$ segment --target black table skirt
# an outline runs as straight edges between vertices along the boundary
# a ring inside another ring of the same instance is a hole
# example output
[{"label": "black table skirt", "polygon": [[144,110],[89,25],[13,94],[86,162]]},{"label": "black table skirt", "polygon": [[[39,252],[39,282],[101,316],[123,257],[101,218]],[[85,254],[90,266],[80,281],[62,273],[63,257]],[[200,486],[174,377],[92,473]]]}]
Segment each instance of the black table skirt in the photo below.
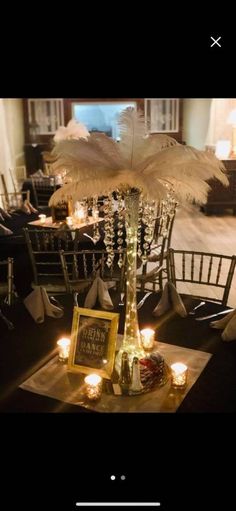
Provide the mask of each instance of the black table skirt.
[{"label": "black table skirt", "polygon": [[[15,323],[15,330],[10,333],[1,322],[0,367],[0,377],[1,397],[0,412],[40,412],[93,413],[81,407],[60,402],[19,389],[18,386],[41,366],[51,355],[61,334],[70,336],[71,330],[73,310],[72,296],[60,296],[60,300],[65,306],[65,316],[59,320],[47,318],[43,324],[37,325],[22,304],[15,304],[11,309],[7,310],[7,316]],[[156,336],[159,341],[212,353],[213,355],[198,379],[178,409],[176,413],[231,412],[236,412],[236,341],[227,343],[221,340],[220,332],[209,327],[210,320],[196,322],[192,317],[182,318],[174,314],[167,320],[154,318],[151,314],[160,296],[154,292],[147,300],[139,312],[140,329],[147,325],[156,328]],[[209,303],[199,310],[199,316],[220,310],[221,306]],[[119,332],[123,333],[124,319],[124,306],[116,309],[120,314]],[[187,309],[191,309],[197,302],[184,297]],[[84,298],[81,294],[79,304],[83,305]],[[138,293],[138,300],[142,297],[142,293]]]}]

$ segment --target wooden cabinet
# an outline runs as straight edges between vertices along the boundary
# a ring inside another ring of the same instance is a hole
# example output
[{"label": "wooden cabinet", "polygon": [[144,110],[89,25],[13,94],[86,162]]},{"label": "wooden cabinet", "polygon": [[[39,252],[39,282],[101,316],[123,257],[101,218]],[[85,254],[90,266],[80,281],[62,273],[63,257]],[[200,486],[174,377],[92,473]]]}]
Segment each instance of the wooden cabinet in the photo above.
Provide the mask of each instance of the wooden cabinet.
[{"label": "wooden cabinet", "polygon": [[209,180],[209,185],[211,186],[211,190],[208,195],[208,200],[206,204],[201,209],[207,214],[216,214],[221,213],[225,210],[228,209],[232,211],[235,216],[236,212],[236,159],[234,160],[227,160],[223,161],[226,168],[229,181],[229,186],[225,187],[217,180]]},{"label": "wooden cabinet", "polygon": [[48,99],[50,98],[40,99],[36,98],[32,99],[24,99],[24,109],[25,131],[25,142],[34,144],[37,143],[44,143],[50,141],[58,128],[60,126],[64,125],[64,104],[63,99],[55,98],[57,99]]}]

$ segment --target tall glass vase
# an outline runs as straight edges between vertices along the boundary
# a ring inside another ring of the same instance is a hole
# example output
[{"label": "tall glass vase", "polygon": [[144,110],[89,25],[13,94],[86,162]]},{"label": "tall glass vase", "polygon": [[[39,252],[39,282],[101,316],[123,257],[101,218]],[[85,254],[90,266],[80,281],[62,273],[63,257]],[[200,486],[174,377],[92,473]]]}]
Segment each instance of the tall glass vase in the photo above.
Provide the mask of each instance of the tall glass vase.
[{"label": "tall glass vase", "polygon": [[141,346],[140,334],[138,320],[137,310],[136,287],[137,259],[137,239],[138,221],[139,209],[140,191],[137,189],[133,189],[126,193],[124,198],[126,214],[125,218],[126,230],[127,261],[126,266],[126,310],[123,342],[116,359],[116,368],[119,372],[122,354],[125,350],[128,353],[130,362],[132,362],[133,357],[141,358],[146,355]]}]

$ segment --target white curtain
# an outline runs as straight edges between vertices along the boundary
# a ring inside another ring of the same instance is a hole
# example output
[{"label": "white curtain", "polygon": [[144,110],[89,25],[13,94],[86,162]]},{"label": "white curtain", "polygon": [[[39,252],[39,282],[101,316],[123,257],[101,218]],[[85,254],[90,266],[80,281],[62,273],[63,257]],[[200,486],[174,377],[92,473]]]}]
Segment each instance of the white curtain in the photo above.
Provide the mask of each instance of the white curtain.
[{"label": "white curtain", "polygon": [[232,126],[226,122],[230,111],[236,108],[236,98],[231,99],[212,99],[210,111],[210,115],[207,135],[206,142],[206,146],[212,147],[216,146],[217,141],[222,140],[232,140]]},{"label": "white curtain", "polygon": [[[11,149],[10,138],[8,131],[7,121],[6,117],[5,100],[0,98],[0,174],[3,174],[4,176],[8,192],[14,191],[12,180],[9,172],[9,168],[14,168],[14,157]],[[0,179],[0,192],[3,193],[2,184]]]}]

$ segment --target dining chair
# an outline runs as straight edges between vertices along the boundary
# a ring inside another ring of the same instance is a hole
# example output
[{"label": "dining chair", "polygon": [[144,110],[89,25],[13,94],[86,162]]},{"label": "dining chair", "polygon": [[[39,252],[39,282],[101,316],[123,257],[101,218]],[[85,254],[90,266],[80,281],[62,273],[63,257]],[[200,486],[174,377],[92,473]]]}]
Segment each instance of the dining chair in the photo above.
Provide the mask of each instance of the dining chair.
[{"label": "dining chair", "polygon": [[170,248],[168,252],[167,262],[168,274],[168,280],[172,281],[177,290],[183,294],[188,294],[195,298],[203,300],[209,300],[226,306],[227,304],[236,264],[236,255],[231,256],[204,252],[197,252],[185,250],[178,250]]},{"label": "dining chair", "polygon": [[7,260],[1,261],[0,262],[0,271],[2,267],[5,271],[4,272],[4,279],[2,274],[1,273],[0,284],[0,293],[1,295],[5,295],[5,301],[9,306],[12,305],[14,293],[13,284],[13,258],[8,258]]},{"label": "dining chair", "polygon": [[17,191],[13,192],[0,194],[0,199],[3,207],[6,211],[10,211],[21,208],[26,199],[29,203],[30,201],[30,191],[28,190],[24,190],[26,191],[21,191],[17,192]]},{"label": "dining chair", "polygon": [[48,206],[49,199],[56,189],[56,186],[55,177],[50,177],[46,176],[41,178],[37,178],[31,177],[31,182],[34,198],[34,202],[36,206],[36,208],[47,208]]},{"label": "dining chair", "polygon": [[161,292],[163,288],[163,279],[167,279],[167,256],[170,245],[177,205],[177,202],[174,202],[170,211],[164,214],[163,210],[160,206],[155,222],[153,237],[150,247],[149,253],[147,255],[147,261],[142,266],[142,273],[137,275],[138,288],[140,284],[141,291],[143,291],[150,288],[150,282],[152,285],[152,290],[156,291],[157,287]]},{"label": "dining chair", "polygon": [[33,278],[32,287],[42,285],[47,291],[51,291],[55,293],[60,293],[65,292],[66,288],[64,279],[64,275],[61,264],[60,253],[59,255],[60,250],[76,250],[78,247],[79,230],[65,230],[45,229],[41,228],[35,229],[24,228],[23,230],[29,257],[31,263]]},{"label": "dining chair", "polygon": [[7,201],[8,192],[5,178],[4,174],[0,174],[0,175],[1,191],[2,189],[1,195],[4,195]]},{"label": "dining chair", "polygon": [[108,267],[108,252],[105,250],[98,250],[67,251],[60,251],[61,262],[67,291],[70,293],[76,290],[83,289],[85,285],[89,286],[98,275],[104,281],[114,282],[116,290],[120,292],[124,290],[126,259],[126,250],[114,250],[114,258]]}]

